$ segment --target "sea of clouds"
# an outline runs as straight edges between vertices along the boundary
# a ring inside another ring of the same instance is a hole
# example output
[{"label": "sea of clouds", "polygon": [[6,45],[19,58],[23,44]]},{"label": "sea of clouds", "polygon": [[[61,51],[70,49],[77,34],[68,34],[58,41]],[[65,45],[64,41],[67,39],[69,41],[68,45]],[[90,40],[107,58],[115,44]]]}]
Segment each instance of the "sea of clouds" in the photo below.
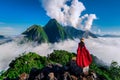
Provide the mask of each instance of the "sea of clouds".
[{"label": "sea of clouds", "polygon": [[[77,39],[73,40],[65,40],[67,41],[51,44],[49,44],[45,43],[37,46],[33,46],[34,43],[31,42],[23,44],[18,44],[18,42],[16,41],[14,41],[0,45],[0,70],[4,70],[4,69],[8,68],[9,63],[21,54],[24,53],[32,52],[36,52],[38,54],[42,56],[46,56],[46,55],[51,53],[52,52],[54,51],[52,50],[65,50],[71,52],[75,52],[75,54],[78,46],[79,40],[80,39]],[[120,38],[96,38],[96,39],[91,38],[89,39],[85,39],[85,43],[87,48],[90,52],[92,54],[96,56],[103,61],[108,64],[110,64],[112,60],[117,61],[120,65],[120,49],[119,51],[120,45]]]}]

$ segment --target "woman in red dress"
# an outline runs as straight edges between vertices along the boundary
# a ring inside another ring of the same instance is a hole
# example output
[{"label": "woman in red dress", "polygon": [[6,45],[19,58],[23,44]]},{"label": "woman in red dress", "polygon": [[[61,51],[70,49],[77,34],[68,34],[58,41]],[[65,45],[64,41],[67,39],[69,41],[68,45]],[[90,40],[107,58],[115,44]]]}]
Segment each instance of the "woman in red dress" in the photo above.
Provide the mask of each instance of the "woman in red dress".
[{"label": "woman in red dress", "polygon": [[79,45],[78,43],[77,56],[76,61],[78,66],[82,68],[83,68],[83,73],[88,73],[89,71],[89,66],[92,62],[92,58],[89,52],[86,48],[84,42],[84,38],[81,38],[80,41]]}]

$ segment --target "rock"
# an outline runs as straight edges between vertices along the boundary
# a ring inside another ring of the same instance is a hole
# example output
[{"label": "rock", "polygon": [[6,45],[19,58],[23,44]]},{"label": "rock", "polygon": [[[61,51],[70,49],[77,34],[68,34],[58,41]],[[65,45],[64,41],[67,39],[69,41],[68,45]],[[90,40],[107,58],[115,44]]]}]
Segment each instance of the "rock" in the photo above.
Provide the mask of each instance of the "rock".
[{"label": "rock", "polygon": [[23,73],[20,75],[20,79],[18,80],[27,80],[29,77],[29,75],[25,73]]},{"label": "rock", "polygon": [[48,74],[49,80],[57,80],[57,79],[54,74],[53,72],[52,72]]},{"label": "rock", "polygon": [[29,75],[29,79],[27,80],[33,80],[37,79],[40,80],[42,76],[41,75],[41,71],[39,69],[33,68],[32,68]]},{"label": "rock", "polygon": [[[73,60],[71,60],[68,64],[64,66],[60,64],[56,63],[58,64],[49,64],[45,67],[41,69],[37,69],[35,68],[31,69],[31,72],[30,72],[28,80],[107,80],[101,76],[97,74],[93,71],[91,71],[86,75],[83,74],[82,69],[83,68],[78,67],[74,58]],[[24,73],[25,74],[21,74],[21,78],[23,78],[20,80],[27,78],[26,74]]]},{"label": "rock", "polygon": [[66,66],[68,67],[68,70],[71,75],[74,75],[78,77],[82,72],[82,68],[78,67],[75,60],[71,60]]}]

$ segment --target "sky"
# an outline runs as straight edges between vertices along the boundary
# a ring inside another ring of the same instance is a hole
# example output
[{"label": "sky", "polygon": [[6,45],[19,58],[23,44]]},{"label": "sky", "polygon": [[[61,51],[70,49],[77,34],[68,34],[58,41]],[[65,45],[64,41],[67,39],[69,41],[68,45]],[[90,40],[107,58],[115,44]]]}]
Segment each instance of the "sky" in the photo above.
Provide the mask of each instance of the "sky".
[{"label": "sky", "polygon": [[[29,27],[33,25],[33,24],[37,24],[43,26],[50,20],[50,17],[47,15],[45,10],[42,5],[41,0],[0,0],[0,35],[15,35],[20,34],[24,31]],[[115,33],[119,32],[120,28],[120,22],[119,24],[120,18],[120,11],[119,9],[120,5],[120,1],[118,0],[78,0],[82,2],[86,9],[83,11],[81,15],[88,14],[95,14],[97,17],[97,19],[93,21],[92,28],[93,31],[106,32]]]}]

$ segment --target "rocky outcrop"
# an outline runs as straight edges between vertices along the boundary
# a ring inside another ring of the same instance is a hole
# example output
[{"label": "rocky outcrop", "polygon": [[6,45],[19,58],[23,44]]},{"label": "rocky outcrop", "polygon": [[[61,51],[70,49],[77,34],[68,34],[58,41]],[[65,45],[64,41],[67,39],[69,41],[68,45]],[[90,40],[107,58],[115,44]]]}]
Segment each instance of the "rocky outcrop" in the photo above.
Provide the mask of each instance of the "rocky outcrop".
[{"label": "rocky outcrop", "polygon": [[107,80],[101,76],[97,74],[93,71],[91,71],[87,74],[86,75],[82,73],[82,69],[75,64],[77,63],[73,60],[71,61],[66,65],[65,66],[58,64],[48,64],[47,66],[40,70],[40,69],[33,68],[30,73],[29,76],[28,80]]}]

